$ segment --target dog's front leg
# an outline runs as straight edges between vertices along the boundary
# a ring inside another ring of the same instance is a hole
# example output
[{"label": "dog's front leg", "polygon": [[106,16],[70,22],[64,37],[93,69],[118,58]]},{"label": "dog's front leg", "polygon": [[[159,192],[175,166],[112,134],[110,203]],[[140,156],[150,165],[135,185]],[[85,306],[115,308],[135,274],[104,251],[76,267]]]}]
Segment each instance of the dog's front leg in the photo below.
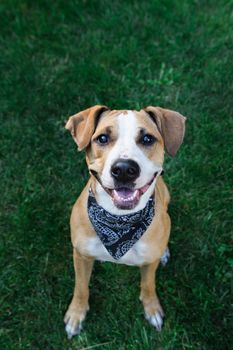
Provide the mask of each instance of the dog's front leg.
[{"label": "dog's front leg", "polygon": [[145,313],[145,317],[149,322],[151,324],[159,331],[161,330],[163,322],[163,318],[164,314],[158,298],[156,293],[155,276],[156,270],[159,264],[160,260],[158,260],[153,263],[146,265],[140,267],[141,277],[141,288],[140,299],[143,304]]},{"label": "dog's front leg", "polygon": [[73,252],[73,256],[75,273],[75,287],[73,297],[69,307],[65,315],[64,320],[66,326],[65,328],[69,339],[76,335],[80,333],[82,326],[82,321],[85,319],[86,313],[89,309],[88,299],[89,297],[89,287],[88,287],[91,274],[93,266],[94,259],[83,257],[79,254],[75,248],[74,248]]}]

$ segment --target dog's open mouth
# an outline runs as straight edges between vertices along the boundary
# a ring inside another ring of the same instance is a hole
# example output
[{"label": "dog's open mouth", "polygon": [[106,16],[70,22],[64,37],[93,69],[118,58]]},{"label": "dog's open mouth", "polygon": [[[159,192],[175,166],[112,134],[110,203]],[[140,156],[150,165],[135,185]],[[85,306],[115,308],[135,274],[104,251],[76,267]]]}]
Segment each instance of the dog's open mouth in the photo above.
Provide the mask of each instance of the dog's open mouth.
[{"label": "dog's open mouth", "polygon": [[139,201],[140,199],[140,190],[134,190],[126,188],[122,187],[124,188],[122,188],[111,190],[111,196],[113,200],[115,206],[122,209],[130,209],[135,207]]},{"label": "dog's open mouth", "polygon": [[111,197],[115,206],[120,209],[130,210],[131,209],[135,208],[136,206],[139,202],[142,195],[146,192],[153,182],[155,178],[159,175],[163,174],[163,168],[159,171],[155,172],[155,173],[152,179],[142,187],[138,189],[134,189],[132,186],[128,185],[123,185],[112,189],[104,186],[98,175],[96,171],[90,170],[93,176],[94,176],[104,189]]},{"label": "dog's open mouth", "polygon": [[153,179],[149,181],[146,185],[139,189],[134,189],[126,187],[122,187],[115,189],[108,189],[108,192],[111,196],[115,206],[120,209],[133,209],[138,204],[141,197],[148,189],[152,183],[155,177],[153,177]]}]

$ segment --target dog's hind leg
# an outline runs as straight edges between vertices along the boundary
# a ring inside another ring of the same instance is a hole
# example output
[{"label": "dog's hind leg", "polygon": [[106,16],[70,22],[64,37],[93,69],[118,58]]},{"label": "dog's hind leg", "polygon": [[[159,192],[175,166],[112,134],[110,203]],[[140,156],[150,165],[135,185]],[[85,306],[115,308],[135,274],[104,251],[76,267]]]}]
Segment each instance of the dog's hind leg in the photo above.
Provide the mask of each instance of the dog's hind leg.
[{"label": "dog's hind leg", "polygon": [[73,298],[67,311],[64,318],[64,321],[66,325],[65,329],[67,333],[69,339],[78,334],[79,334],[82,328],[82,321],[85,319],[86,313],[89,309],[88,298],[89,300],[89,282],[91,275],[94,260],[93,259],[82,257],[74,248],[73,255],[75,274],[75,287],[74,291]]},{"label": "dog's hind leg", "polygon": [[158,298],[156,293],[155,278],[155,273],[158,266],[161,260],[156,260],[155,262],[150,264],[146,265],[140,267],[141,277],[141,288],[140,299],[143,304],[145,313],[145,317],[149,322],[152,325],[159,331],[160,331],[162,327],[164,314]]},{"label": "dog's hind leg", "polygon": [[164,252],[161,258],[160,257],[160,261],[163,267],[164,266],[168,263],[168,262],[170,258],[170,251],[168,247],[167,247]]}]

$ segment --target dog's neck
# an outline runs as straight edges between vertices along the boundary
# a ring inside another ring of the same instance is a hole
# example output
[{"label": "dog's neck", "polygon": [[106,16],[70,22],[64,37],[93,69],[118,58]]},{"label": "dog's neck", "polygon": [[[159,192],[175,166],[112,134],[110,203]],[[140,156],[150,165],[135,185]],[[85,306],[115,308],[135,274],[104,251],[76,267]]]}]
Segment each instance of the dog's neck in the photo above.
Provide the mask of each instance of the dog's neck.
[{"label": "dog's neck", "polygon": [[146,205],[153,193],[155,188],[156,178],[154,180],[146,192],[142,195],[140,200],[136,207],[132,209],[120,209],[115,206],[110,195],[104,190],[100,183],[95,180],[97,179],[92,179],[94,180],[92,186],[91,184],[91,188],[95,196],[97,203],[107,211],[114,215],[127,215],[141,210],[145,208]]},{"label": "dog's neck", "polygon": [[117,260],[124,256],[142,236],[146,232],[152,221],[155,214],[155,205],[153,195],[148,201],[143,209],[133,213],[122,215],[113,215],[98,204],[92,191],[90,189],[89,193],[87,209],[88,209],[88,215],[97,235],[111,256],[116,260]]}]

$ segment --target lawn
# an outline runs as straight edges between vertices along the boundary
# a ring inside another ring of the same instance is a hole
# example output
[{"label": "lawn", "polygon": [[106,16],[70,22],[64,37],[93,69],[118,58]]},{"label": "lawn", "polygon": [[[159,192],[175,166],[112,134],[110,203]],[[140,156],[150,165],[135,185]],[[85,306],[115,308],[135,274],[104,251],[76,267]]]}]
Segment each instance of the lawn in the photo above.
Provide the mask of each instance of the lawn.
[{"label": "lawn", "polygon": [[[2,0],[0,4],[0,65],[1,69],[0,100],[1,125],[0,134],[0,274],[0,350],[73,349],[134,350],[231,349],[233,333],[231,301],[232,265],[232,187],[233,183],[232,160],[233,138],[232,130],[233,62],[233,3],[229,0],[140,0],[136,1],[79,0],[33,1]],[[72,206],[88,178],[84,153],[77,153],[75,145],[64,126],[66,117],[95,104],[104,104],[113,109],[138,109],[152,104],[176,110],[188,117],[184,143],[175,158],[166,157],[164,176],[172,196],[170,211],[173,223],[170,245],[172,257],[167,267],[159,267],[157,289],[167,317],[162,332],[158,333],[144,320],[142,307],[139,301],[139,273],[137,268],[96,262],[91,282],[90,310],[82,334],[70,341],[66,337],[63,324],[63,316],[71,298],[74,282],[72,251],[69,234],[69,217]]]}]

